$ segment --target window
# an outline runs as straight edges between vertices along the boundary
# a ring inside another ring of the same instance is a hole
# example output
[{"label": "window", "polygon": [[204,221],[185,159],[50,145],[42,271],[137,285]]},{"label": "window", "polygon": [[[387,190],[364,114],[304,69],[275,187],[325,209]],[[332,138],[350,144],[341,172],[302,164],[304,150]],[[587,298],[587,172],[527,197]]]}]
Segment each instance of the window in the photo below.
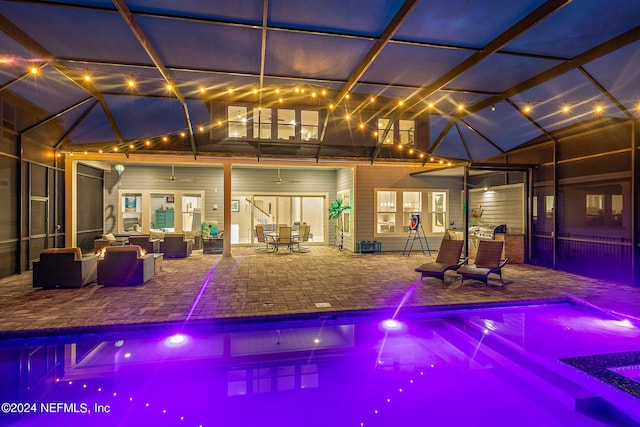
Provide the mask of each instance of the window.
[{"label": "window", "polygon": [[[410,190],[406,191],[400,190],[376,190],[375,194],[376,198],[376,229],[373,235],[380,236],[406,236],[410,228],[412,215],[420,214],[421,218],[421,226],[426,234],[437,234],[444,233],[448,226],[448,192],[444,190],[434,190],[422,191]],[[397,205],[398,200],[402,205]],[[396,228],[396,224],[402,225]]]},{"label": "window", "polygon": [[182,227],[183,231],[200,231],[202,228],[202,194],[183,194],[181,198],[182,218]]},{"label": "window", "polygon": [[277,109],[278,131],[278,139],[292,140],[295,139],[296,131],[295,110],[283,109]]},{"label": "window", "polygon": [[228,106],[228,115],[227,119],[228,125],[228,134],[229,138],[247,138],[247,107],[239,106]]},{"label": "window", "polygon": [[412,192],[402,192],[403,204],[403,231],[408,232],[410,228],[412,215],[417,214],[421,215],[422,211],[422,205],[421,192],[412,191]]},{"label": "window", "polygon": [[[348,209],[342,212],[342,221],[343,231],[344,235],[349,236],[350,234],[350,213],[352,209]],[[337,198],[343,200],[343,206],[351,206],[350,195],[350,190],[344,190],[346,191],[341,191],[337,193]]]},{"label": "window", "polygon": [[586,194],[586,221],[587,225],[604,225],[604,194]]},{"label": "window", "polygon": [[257,139],[271,139],[271,135],[272,113],[271,109],[259,108],[253,108],[253,137]]},{"label": "window", "polygon": [[428,192],[428,212],[427,225],[428,229],[427,232],[432,233],[445,233],[447,226],[447,192]]},{"label": "window", "polygon": [[385,131],[390,121],[389,119],[378,119],[378,142],[385,144],[393,144],[394,123],[392,122],[388,132],[385,135]]},{"label": "window", "polygon": [[396,191],[377,191],[377,228],[376,232],[379,234],[395,234],[396,210]]},{"label": "window", "polygon": [[611,220],[609,225],[616,226],[622,226],[623,194],[613,194],[611,201]]},{"label": "window", "polygon": [[552,195],[546,195],[544,200],[545,202],[545,217],[550,218],[553,216],[554,212],[554,196]]},{"label": "window", "polygon": [[142,194],[138,193],[126,193],[121,195],[121,204],[122,226],[119,228],[123,231],[131,231],[138,232],[142,231]]},{"label": "window", "polygon": [[319,132],[319,116],[318,111],[301,110],[301,139],[304,141],[317,141]]},{"label": "window", "polygon": [[412,120],[399,120],[399,133],[400,143],[404,145],[413,145],[414,143],[415,122]]}]

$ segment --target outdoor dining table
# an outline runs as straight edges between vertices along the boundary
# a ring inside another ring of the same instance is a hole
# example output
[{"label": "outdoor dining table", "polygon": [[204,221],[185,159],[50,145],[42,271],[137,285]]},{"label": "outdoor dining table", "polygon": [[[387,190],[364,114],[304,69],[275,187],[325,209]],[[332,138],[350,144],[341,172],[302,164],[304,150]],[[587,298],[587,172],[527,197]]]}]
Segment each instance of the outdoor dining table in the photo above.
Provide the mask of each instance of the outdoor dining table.
[{"label": "outdoor dining table", "polygon": [[[278,232],[274,231],[268,231],[270,232],[265,232],[265,237],[274,239],[275,248],[276,248],[274,252],[277,252],[278,248],[279,236]],[[300,238],[300,234],[299,231],[292,231],[291,234],[291,241],[293,242]],[[293,249],[293,244],[292,242],[291,249],[292,251]]]}]

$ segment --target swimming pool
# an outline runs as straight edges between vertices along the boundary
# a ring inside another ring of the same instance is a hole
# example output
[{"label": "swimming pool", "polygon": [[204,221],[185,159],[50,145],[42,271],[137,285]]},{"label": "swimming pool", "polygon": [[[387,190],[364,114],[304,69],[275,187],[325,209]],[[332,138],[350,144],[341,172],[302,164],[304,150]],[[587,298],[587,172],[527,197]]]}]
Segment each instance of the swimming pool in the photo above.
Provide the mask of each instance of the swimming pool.
[{"label": "swimming pool", "polygon": [[640,350],[640,330],[634,322],[570,302],[555,303],[402,313],[389,323],[380,315],[356,313],[312,319],[237,324],[193,323],[55,336],[10,337],[0,342],[2,390],[0,425],[30,426],[83,425],[116,426],[350,426],[582,426],[627,425],[640,422],[640,399],[568,362],[596,355],[630,354]]}]

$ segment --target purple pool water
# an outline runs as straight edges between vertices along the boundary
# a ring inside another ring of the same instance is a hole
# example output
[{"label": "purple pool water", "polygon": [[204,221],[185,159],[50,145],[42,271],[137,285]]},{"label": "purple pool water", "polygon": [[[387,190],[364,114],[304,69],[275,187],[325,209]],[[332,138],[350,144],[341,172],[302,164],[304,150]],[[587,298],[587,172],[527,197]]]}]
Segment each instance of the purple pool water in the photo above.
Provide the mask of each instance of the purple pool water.
[{"label": "purple pool water", "polygon": [[632,322],[569,303],[556,304],[446,311],[398,316],[395,323],[385,323],[383,318],[356,316],[325,320],[271,322],[253,325],[193,325],[176,329],[165,327],[154,329],[59,337],[40,337],[0,342],[3,410],[0,414],[0,425],[30,426],[85,425],[112,426],[351,426],[599,426],[639,420],[640,399],[562,363],[559,359],[640,350],[640,329]]}]

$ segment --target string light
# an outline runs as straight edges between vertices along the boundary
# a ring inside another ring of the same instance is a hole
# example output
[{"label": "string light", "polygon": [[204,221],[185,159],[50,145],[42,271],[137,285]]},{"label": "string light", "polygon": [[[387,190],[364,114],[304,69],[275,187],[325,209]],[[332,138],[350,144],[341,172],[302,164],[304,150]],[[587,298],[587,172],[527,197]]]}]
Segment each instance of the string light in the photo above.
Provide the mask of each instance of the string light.
[{"label": "string light", "polygon": [[166,90],[169,91],[173,91],[173,85],[169,83],[166,86]]},{"label": "string light", "polygon": [[35,75],[39,74],[39,68],[35,66],[32,66],[30,70],[31,74]]},{"label": "string light", "polygon": [[128,87],[130,88],[134,88],[135,86],[135,81],[131,79],[129,79],[127,83]]}]

